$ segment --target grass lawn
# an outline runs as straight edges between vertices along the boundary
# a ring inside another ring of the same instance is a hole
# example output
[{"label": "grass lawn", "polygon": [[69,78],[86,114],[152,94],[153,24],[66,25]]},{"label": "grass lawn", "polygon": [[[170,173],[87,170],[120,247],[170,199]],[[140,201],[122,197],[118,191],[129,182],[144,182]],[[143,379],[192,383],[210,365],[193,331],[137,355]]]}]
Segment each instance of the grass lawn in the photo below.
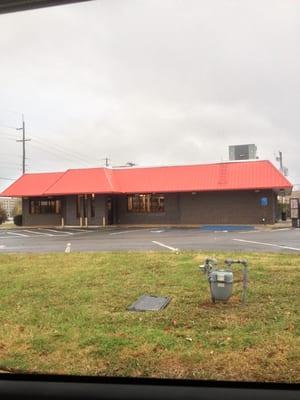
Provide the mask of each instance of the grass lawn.
[{"label": "grass lawn", "polygon": [[[212,304],[205,275],[198,271],[198,266],[209,253],[184,252],[178,255],[165,252],[118,252],[112,253],[89,253],[16,255],[0,254],[0,369],[46,373],[122,376],[135,376],[248,381],[275,381],[300,382],[300,325],[299,320],[300,256],[284,254],[252,254],[213,253],[220,260],[236,257],[248,258],[250,277],[248,303],[245,307],[240,303],[241,283],[236,283],[233,296],[227,304]],[[141,295],[147,294],[171,296],[171,302],[164,311],[138,313],[126,311],[126,307]],[[242,274],[237,272],[235,278],[239,279]]]},{"label": "grass lawn", "polygon": [[1,224],[0,225],[0,230],[3,229],[12,229],[18,227],[12,222],[6,222]]}]

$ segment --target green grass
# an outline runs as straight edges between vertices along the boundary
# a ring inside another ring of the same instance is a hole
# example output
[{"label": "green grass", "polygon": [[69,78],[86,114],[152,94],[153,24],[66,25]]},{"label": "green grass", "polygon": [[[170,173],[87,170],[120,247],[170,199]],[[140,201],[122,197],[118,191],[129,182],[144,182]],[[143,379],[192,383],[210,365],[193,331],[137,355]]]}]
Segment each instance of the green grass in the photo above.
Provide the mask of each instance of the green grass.
[{"label": "green grass", "polygon": [[[299,255],[277,254],[252,254],[213,253],[220,260],[236,257],[243,257],[249,260],[250,277],[248,302],[245,307],[240,303],[241,283],[235,283],[234,295],[228,303],[211,303],[206,277],[198,271],[198,266],[209,253],[184,252],[180,254],[147,252],[143,253],[128,252],[112,253],[90,253],[15,255],[0,254],[0,369],[45,373],[176,378],[300,382],[300,330],[299,315],[300,259]],[[146,293],[171,297],[171,302],[164,311],[139,313],[130,312],[125,309],[141,295]],[[235,279],[241,279],[241,271],[235,266]]]},{"label": "green grass", "polygon": [[12,222],[6,222],[1,224],[0,225],[0,230],[2,229],[6,230],[7,229],[12,229],[18,227]]}]

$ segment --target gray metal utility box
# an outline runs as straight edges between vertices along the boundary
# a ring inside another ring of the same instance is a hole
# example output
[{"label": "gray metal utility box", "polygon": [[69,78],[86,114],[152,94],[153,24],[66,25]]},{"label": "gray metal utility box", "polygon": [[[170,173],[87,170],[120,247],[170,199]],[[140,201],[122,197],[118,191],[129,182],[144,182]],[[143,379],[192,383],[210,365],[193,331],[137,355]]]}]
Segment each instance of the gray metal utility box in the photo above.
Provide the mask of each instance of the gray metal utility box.
[{"label": "gray metal utility box", "polygon": [[233,272],[226,270],[214,270],[210,273],[209,278],[210,286],[211,290],[211,294],[213,302],[217,300],[222,301],[227,301],[231,297],[233,289]]},{"label": "gray metal utility box", "polygon": [[[200,270],[207,275],[208,280],[212,299],[213,303],[217,301],[228,301],[232,294],[233,290],[233,273],[231,269],[217,269],[217,260],[212,258],[206,258],[204,265],[200,265]],[[248,264],[246,260],[237,259],[239,260],[226,259],[225,262],[225,268],[230,267],[234,264],[239,264],[243,266],[243,284],[242,301],[244,305],[246,302],[246,296],[248,280]]]}]

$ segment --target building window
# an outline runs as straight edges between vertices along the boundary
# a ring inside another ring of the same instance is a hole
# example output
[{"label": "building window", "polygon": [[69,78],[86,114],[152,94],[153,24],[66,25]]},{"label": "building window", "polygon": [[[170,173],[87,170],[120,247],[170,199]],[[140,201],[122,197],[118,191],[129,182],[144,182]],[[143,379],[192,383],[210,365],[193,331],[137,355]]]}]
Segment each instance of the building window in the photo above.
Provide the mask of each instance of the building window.
[{"label": "building window", "polygon": [[45,199],[38,199],[34,200],[30,200],[29,203],[29,213],[32,214],[61,214],[61,200]]},{"label": "building window", "polygon": [[165,200],[164,196],[160,195],[146,194],[141,194],[137,195],[131,195],[127,196],[127,211],[135,213],[160,213],[165,211],[164,200]]}]

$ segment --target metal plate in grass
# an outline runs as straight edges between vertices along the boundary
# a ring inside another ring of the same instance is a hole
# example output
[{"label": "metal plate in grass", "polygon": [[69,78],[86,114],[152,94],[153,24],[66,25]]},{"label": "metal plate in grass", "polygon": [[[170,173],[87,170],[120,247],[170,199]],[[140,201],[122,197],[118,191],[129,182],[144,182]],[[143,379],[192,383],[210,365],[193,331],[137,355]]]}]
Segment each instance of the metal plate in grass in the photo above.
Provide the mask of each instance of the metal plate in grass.
[{"label": "metal plate in grass", "polygon": [[129,311],[158,311],[163,309],[169,304],[170,300],[170,298],[166,297],[155,296],[149,295],[143,295],[140,297],[130,306],[128,308]]}]

